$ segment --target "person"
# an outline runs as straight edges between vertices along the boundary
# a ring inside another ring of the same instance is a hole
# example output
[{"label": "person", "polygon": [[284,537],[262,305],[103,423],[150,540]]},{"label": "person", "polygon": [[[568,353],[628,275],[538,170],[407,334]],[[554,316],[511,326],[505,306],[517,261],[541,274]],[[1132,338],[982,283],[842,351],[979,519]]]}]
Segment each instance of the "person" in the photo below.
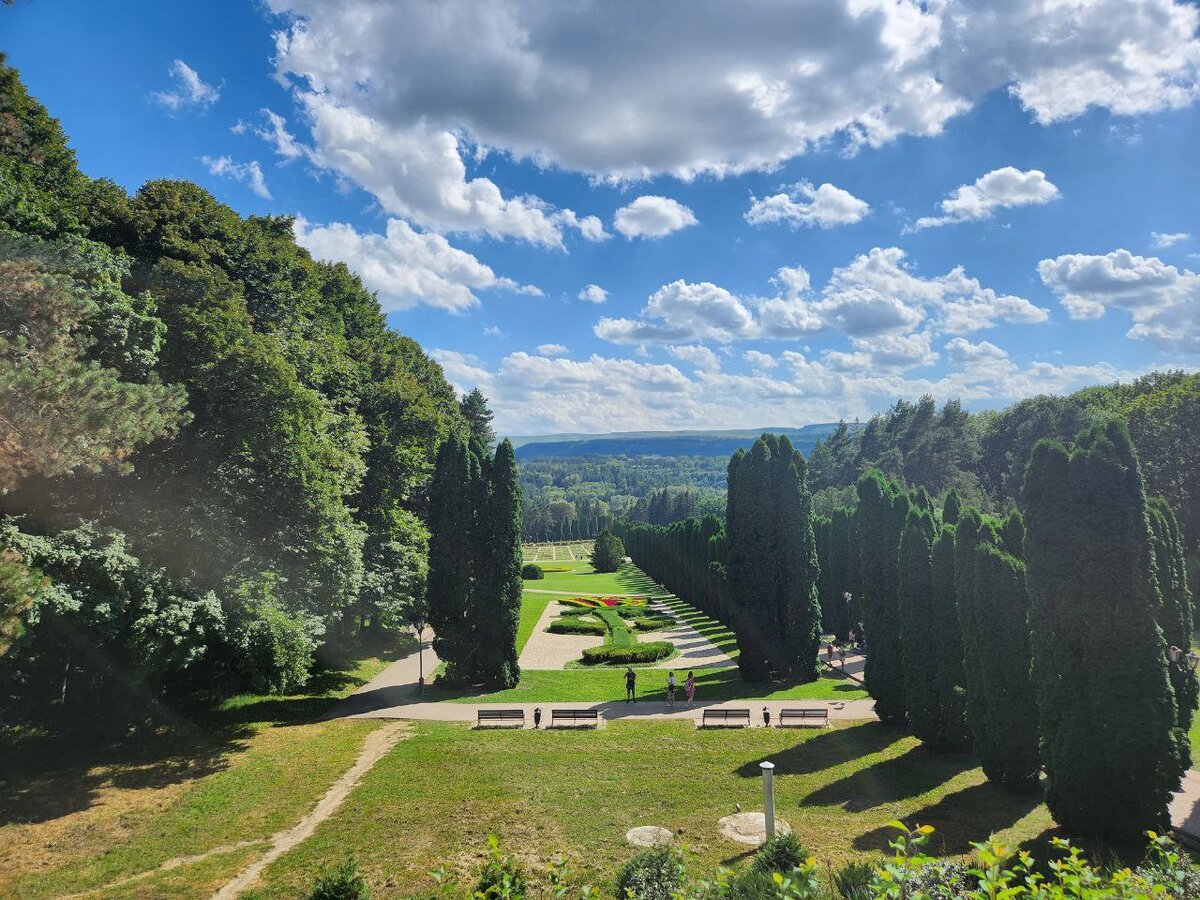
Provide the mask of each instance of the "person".
[{"label": "person", "polygon": [[632,667],[628,667],[625,674],[626,694],[626,702],[636,702],[635,688],[636,684],[636,675]]},{"label": "person", "polygon": [[695,680],[693,672],[689,671],[687,677],[685,684],[686,697],[688,706],[692,706],[694,703],[695,689]]},{"label": "person", "polygon": [[851,646],[856,646],[856,632],[852,627],[848,634],[848,640]]},{"label": "person", "polygon": [[834,646],[832,641],[826,645],[827,663],[831,669],[833,666],[833,662]]},{"label": "person", "polygon": [[667,700],[668,706],[673,707],[674,703],[676,686],[676,680],[674,672],[670,671],[668,675],[667,684]]},{"label": "person", "polygon": [[843,671],[845,667],[846,651],[845,646],[839,642],[838,647],[838,654],[840,667]]}]

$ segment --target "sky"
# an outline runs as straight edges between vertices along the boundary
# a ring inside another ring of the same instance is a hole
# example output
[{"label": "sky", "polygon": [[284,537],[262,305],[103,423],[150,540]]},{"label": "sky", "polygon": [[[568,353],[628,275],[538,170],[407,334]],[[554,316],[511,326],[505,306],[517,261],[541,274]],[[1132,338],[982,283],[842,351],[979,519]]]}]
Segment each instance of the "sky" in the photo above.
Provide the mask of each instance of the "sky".
[{"label": "sky", "polygon": [[68,133],[84,172],[136,189],[150,178],[188,178],[243,214],[293,215],[297,239],[318,258],[347,262],[377,294],[392,327],[419,340],[459,390],[483,389],[502,434],[787,426],[866,417],[903,397],[959,398],[972,410],[1200,362],[1200,6],[1182,0],[661,0],[649,4],[578,0],[260,0],[248,2],[29,0],[0,8],[0,49]]}]

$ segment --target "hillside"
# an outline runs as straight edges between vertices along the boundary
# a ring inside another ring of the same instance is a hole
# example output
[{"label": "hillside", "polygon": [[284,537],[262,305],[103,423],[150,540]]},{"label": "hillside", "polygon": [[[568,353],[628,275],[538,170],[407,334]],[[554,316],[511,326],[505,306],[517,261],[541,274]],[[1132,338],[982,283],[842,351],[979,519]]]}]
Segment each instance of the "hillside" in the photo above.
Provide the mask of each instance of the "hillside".
[{"label": "hillside", "polygon": [[764,432],[788,435],[794,446],[807,456],[816,442],[826,437],[836,429],[836,423],[819,423],[796,428],[766,427],[754,429],[695,431],[621,432],[589,435],[573,434],[515,437],[511,439],[517,450],[517,460],[595,456],[729,456],[739,448],[749,449],[755,439]]}]

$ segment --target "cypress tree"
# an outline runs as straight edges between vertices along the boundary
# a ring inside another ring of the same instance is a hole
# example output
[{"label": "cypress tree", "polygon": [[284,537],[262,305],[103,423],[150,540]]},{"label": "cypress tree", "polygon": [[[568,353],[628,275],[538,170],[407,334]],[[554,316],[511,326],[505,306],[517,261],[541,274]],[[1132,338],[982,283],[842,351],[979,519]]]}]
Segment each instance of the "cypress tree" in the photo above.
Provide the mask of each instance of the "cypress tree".
[{"label": "cypress tree", "polygon": [[[1190,647],[1193,630],[1193,615],[1192,600],[1187,580],[1186,555],[1178,520],[1170,506],[1164,499],[1155,497],[1148,501],[1157,580],[1162,600],[1159,610],[1158,621],[1168,647],[1175,647],[1185,654]],[[1179,728],[1189,731],[1198,700],[1198,682],[1182,658],[1168,668],[1176,698]],[[1185,765],[1190,765],[1190,753]]]},{"label": "cypress tree", "polygon": [[942,516],[943,523],[949,525],[956,525],[958,521],[962,505],[960,496],[956,490],[953,489],[948,492],[944,501]]},{"label": "cypress tree", "polygon": [[856,620],[852,621],[851,602],[845,598],[848,593],[853,600],[856,589],[855,569],[857,565],[857,558],[854,553],[853,508],[839,507],[834,510],[830,524],[830,564],[832,568],[830,583],[829,617],[826,626],[840,641],[847,641],[851,627],[857,627]]},{"label": "cypress tree", "polygon": [[980,540],[976,547],[969,615],[964,615],[963,638],[967,656],[974,660],[974,679],[967,684],[973,714],[970,720],[974,748],[989,779],[1012,790],[1027,791],[1036,787],[1040,771],[1037,709],[1029,673],[1030,655],[1027,621],[1029,602],[1023,563],[998,548],[992,540]]},{"label": "cypress tree", "polygon": [[953,559],[955,593],[963,650],[964,685],[966,689],[964,716],[968,734],[973,735],[982,733],[985,696],[983,677],[978,656],[986,644],[977,644],[975,639],[980,633],[979,625],[974,620],[975,607],[974,598],[975,554],[979,541],[980,530],[984,527],[983,519],[978,510],[970,506],[960,507],[958,523],[955,527]]},{"label": "cypress tree", "polygon": [[730,540],[727,570],[739,644],[739,666],[743,680],[761,682],[769,680],[771,674],[770,643],[779,639],[777,627],[766,614],[767,605],[774,599],[775,589],[772,559],[772,519],[770,489],[770,452],[766,442],[760,437],[748,453],[737,451],[732,458],[727,507],[729,514],[727,525]]},{"label": "cypress tree", "polygon": [[474,538],[477,518],[476,492],[480,478],[478,461],[458,435],[451,435],[439,448],[430,489],[430,518],[429,567],[427,577],[428,622],[435,634],[433,648],[438,657],[446,663],[449,680],[467,677],[469,672],[469,658],[473,642],[468,615],[474,576]]},{"label": "cypress tree", "polygon": [[899,723],[905,720],[905,694],[903,654],[901,646],[897,564],[900,534],[907,514],[907,498],[879,470],[871,469],[862,476],[857,485],[859,500],[857,515],[860,557],[863,622],[868,645],[864,676],[866,688],[875,700],[875,711],[883,722]]},{"label": "cypress tree", "polygon": [[964,654],[955,583],[955,525],[943,524],[936,535],[931,554],[930,620],[933,638],[929,651],[936,661],[936,686],[939,714],[938,734],[931,740],[932,747],[949,751],[967,750],[971,743],[965,720],[966,693],[963,660]]},{"label": "cypress tree", "polygon": [[822,616],[817,590],[819,566],[812,523],[812,502],[807,483],[807,466],[802,454],[794,449],[786,436],[779,435],[775,442],[771,491],[777,512],[773,544],[775,548],[776,615],[780,622],[783,640],[782,654],[777,661],[777,668],[803,683],[819,678],[818,655],[822,633]]},{"label": "cypress tree", "polygon": [[515,686],[519,680],[516,640],[522,594],[520,537],[521,531],[521,504],[514,450],[506,438],[499,445],[488,469],[489,487],[481,520],[487,528],[479,528],[474,548],[478,556],[477,577],[468,617],[474,628],[474,648],[473,675],[478,682],[505,688]]},{"label": "cypress tree", "polygon": [[911,505],[901,537],[898,554],[898,588],[900,639],[904,670],[905,706],[908,719],[916,736],[928,744],[937,745],[940,736],[941,720],[937,686],[937,659],[933,651],[939,637],[933,627],[932,606],[932,545],[935,533],[933,514],[918,501]]},{"label": "cypress tree", "polygon": [[1042,441],[1035,446],[1024,483],[1034,680],[1041,728],[1043,758],[1049,778],[1047,804],[1056,821],[1071,830],[1121,841],[1136,841],[1148,829],[1162,831],[1168,824],[1168,804],[1188,754],[1168,670],[1167,646],[1156,620],[1160,603],[1142,474],[1123,421],[1102,422],[1081,434],[1072,453],[1056,442]]}]

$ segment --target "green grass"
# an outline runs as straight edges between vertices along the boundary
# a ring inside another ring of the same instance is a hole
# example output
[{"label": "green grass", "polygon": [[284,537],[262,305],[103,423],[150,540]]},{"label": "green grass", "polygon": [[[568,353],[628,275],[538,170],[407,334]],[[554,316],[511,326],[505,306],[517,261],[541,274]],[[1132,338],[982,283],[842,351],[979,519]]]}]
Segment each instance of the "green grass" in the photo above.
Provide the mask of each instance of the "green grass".
[{"label": "green grass", "polygon": [[594,615],[604,623],[607,629],[607,634],[605,640],[605,645],[617,648],[631,647],[638,642],[636,637],[626,624],[624,619],[611,608],[598,607],[594,611]]},{"label": "green grass", "polygon": [[[971,756],[928,753],[903,731],[871,722],[809,732],[762,730],[699,732],[689,723],[614,722],[597,731],[474,731],[462,724],[422,723],[368,774],[343,807],[308,841],[269,867],[257,895],[266,898],[302,897],[320,868],[354,854],[376,898],[430,896],[435,890],[427,872],[441,863],[468,876],[477,870],[488,834],[493,832],[544,889],[544,868],[558,852],[567,852],[573,868],[611,898],[613,875],[633,851],[623,841],[627,829],[651,823],[679,831],[690,871],[699,874],[742,858],[748,849],[719,837],[716,822],[739,804],[749,810],[761,809],[760,760],[775,761],[777,813],[792,825],[805,848],[835,865],[851,857],[878,858],[889,836],[886,823],[900,817],[936,827],[931,852],[960,855],[992,831],[1015,843],[1035,838],[1052,824],[1038,797],[1014,795],[987,783]],[[849,800],[859,812],[846,811]]]},{"label": "green grass", "polygon": [[527,592],[540,590],[574,592],[585,594],[619,595],[644,594],[658,595],[662,593],[654,582],[633,565],[624,565],[617,573],[598,573],[585,561],[565,564],[571,566],[571,570],[566,572],[546,571],[545,578],[524,583]]},{"label": "green grass", "polygon": [[[518,655],[520,654],[548,605],[557,598],[551,594],[540,594],[524,591],[522,595],[522,603],[519,618],[516,642]],[[532,583],[540,584],[540,582],[526,582],[526,586]]]}]

